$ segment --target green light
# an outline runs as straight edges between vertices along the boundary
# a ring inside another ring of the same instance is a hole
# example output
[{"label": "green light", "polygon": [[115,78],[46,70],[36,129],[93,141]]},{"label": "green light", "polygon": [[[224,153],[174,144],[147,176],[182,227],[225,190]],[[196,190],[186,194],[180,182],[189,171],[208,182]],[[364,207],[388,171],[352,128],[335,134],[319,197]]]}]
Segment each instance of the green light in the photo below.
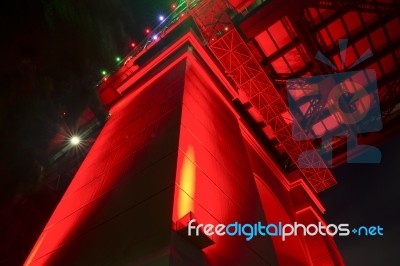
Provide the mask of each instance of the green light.
[{"label": "green light", "polygon": [[106,70],[102,70],[101,73],[102,75],[106,75],[107,73],[107,71]]},{"label": "green light", "polygon": [[116,62],[120,62],[121,60],[121,58],[120,57],[116,57]]}]

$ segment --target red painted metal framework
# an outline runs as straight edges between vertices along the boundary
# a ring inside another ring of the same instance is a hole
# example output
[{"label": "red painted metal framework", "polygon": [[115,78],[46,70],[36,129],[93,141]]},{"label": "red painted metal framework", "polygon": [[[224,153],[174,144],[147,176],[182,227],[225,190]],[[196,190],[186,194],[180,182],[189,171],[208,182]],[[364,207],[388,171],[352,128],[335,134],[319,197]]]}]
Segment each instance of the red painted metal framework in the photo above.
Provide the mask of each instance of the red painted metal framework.
[{"label": "red painted metal framework", "polygon": [[[299,168],[302,173],[317,193],[336,184],[336,180],[319,155],[310,141],[304,141],[300,142],[294,141],[292,134],[292,123],[298,126],[298,121],[287,119],[289,112],[286,104],[271,81],[258,63],[235,27],[226,11],[231,10],[227,4],[221,0],[211,0],[207,1],[203,1],[191,10],[191,14],[201,31],[208,46],[227,74],[233,80],[239,92],[243,92],[247,95],[252,106],[255,107],[262,116],[266,125],[272,129],[277,139],[282,145],[285,151],[297,166],[302,165],[308,167]],[[300,163],[299,157],[303,152],[315,150],[312,155],[304,157]],[[302,130],[298,130],[299,134],[304,134]]]}]

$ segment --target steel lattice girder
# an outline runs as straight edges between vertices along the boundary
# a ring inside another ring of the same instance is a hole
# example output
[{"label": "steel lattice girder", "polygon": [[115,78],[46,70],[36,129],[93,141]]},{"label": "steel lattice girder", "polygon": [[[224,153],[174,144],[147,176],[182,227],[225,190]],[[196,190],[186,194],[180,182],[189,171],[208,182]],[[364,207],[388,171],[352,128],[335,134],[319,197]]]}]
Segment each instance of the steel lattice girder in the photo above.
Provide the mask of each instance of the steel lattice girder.
[{"label": "steel lattice girder", "polygon": [[231,9],[228,4],[220,0],[211,0],[207,1],[202,1],[192,10],[190,12],[201,32],[205,41],[208,43],[214,41],[221,36],[228,30],[232,27],[232,23],[229,16],[225,11],[227,9]]},{"label": "steel lattice girder", "polygon": [[[242,38],[234,27],[225,11],[227,8],[222,1],[213,0],[215,1],[204,1],[203,4],[192,11],[192,15],[207,42],[210,49],[214,55],[222,65],[227,75],[231,77],[238,89],[246,93],[250,100],[250,103],[259,111],[267,125],[271,127],[277,139],[282,145],[286,152],[297,166],[316,192],[324,190],[336,184],[335,179],[310,141],[296,142],[292,135],[292,126],[300,127],[296,121],[287,122],[281,114],[288,114],[288,107],[251,52]],[[303,156],[299,162],[299,156],[305,151],[311,151],[307,156]],[[303,130],[296,130],[296,134],[304,134]]]},{"label": "steel lattice girder", "polygon": [[[305,141],[299,142],[295,141],[292,135],[292,123],[300,127],[295,120],[288,123],[282,115],[289,112],[287,106],[278,92],[261,67],[253,56],[243,40],[235,29],[232,29],[217,40],[209,44],[209,47],[224,68],[227,73],[234,81],[238,89],[246,93],[250,100],[250,102],[260,113],[263,117],[266,124],[270,126],[274,132],[278,140],[283,146],[286,152],[291,158],[297,166],[302,165],[303,169],[299,167],[303,174],[317,192],[324,190],[331,186],[336,184],[336,181],[310,141]],[[299,156],[306,151],[316,151],[302,158],[303,161],[299,162]],[[301,130],[295,130],[301,134]],[[305,137],[300,138],[305,139]]]}]

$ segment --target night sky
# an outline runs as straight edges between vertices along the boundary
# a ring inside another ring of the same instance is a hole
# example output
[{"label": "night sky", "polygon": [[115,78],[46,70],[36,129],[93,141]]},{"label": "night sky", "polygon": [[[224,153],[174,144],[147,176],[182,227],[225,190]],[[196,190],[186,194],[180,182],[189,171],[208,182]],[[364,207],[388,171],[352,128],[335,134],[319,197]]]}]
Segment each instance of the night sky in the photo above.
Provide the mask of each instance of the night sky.
[{"label": "night sky", "polygon": [[399,218],[400,208],[400,195],[399,191],[400,185],[400,137],[396,136],[388,140],[379,147],[382,155],[382,159],[380,164],[346,164],[338,168],[333,170],[333,172],[338,181],[338,185],[321,193],[320,196],[327,210],[325,216],[327,223],[346,223],[350,224],[350,228],[360,226],[375,226],[379,225],[384,228],[384,236],[374,236],[361,237],[357,236],[343,237],[336,237],[335,240],[340,250],[345,261],[349,265],[399,265],[400,257],[400,244],[398,238],[400,235]]},{"label": "night sky", "polygon": [[[96,115],[101,115],[104,111],[97,97],[95,84],[101,79],[101,69],[111,70],[116,69],[115,57],[126,55],[130,49],[130,41],[139,42],[145,37],[144,28],[157,26],[158,14],[168,14],[172,1],[152,0],[39,0],[16,0],[2,4],[0,21],[2,38],[0,69],[0,134],[2,151],[0,161],[0,265],[19,265],[23,262],[60,197],[47,189],[43,181],[43,173],[49,159],[51,143],[62,126],[74,127],[85,108],[89,105]],[[380,225],[384,227],[385,237],[358,238],[354,237],[338,239],[340,249],[348,265],[394,265],[395,259],[400,262],[400,244],[396,238],[400,235],[400,230],[398,226],[400,174],[399,158],[400,138],[395,138],[382,145],[382,163],[377,165],[346,165],[334,171],[340,184],[320,194],[327,210],[326,218],[328,223],[349,223],[353,225]]]}]

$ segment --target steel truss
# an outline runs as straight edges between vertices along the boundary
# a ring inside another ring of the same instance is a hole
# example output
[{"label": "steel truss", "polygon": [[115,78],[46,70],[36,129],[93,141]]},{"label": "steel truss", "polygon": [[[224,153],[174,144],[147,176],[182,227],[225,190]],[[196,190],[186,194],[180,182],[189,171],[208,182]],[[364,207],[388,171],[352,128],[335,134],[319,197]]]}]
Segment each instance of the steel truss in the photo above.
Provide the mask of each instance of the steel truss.
[{"label": "steel truss", "polygon": [[[224,69],[226,73],[234,82],[238,90],[243,92],[247,95],[252,106],[254,106],[262,116],[266,124],[271,128],[286,152],[293,161],[317,193],[336,184],[335,179],[310,141],[303,141],[299,142],[295,141],[292,132],[292,126],[297,127],[296,134],[303,134],[304,137],[299,136],[295,139],[306,139],[296,120],[288,121],[287,117],[290,114],[287,106],[275,87],[257,61],[241,36],[232,23],[227,12],[231,10],[229,6],[225,4],[223,0],[211,0],[203,2],[190,12],[202,33],[207,43],[209,48]],[[300,156],[305,152],[307,152],[307,156]]]}]

